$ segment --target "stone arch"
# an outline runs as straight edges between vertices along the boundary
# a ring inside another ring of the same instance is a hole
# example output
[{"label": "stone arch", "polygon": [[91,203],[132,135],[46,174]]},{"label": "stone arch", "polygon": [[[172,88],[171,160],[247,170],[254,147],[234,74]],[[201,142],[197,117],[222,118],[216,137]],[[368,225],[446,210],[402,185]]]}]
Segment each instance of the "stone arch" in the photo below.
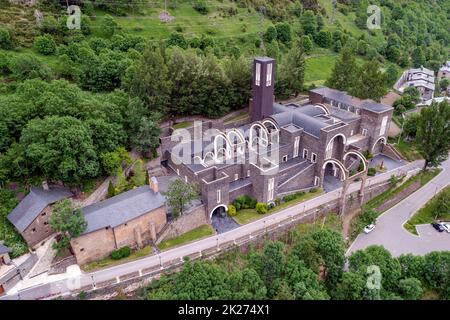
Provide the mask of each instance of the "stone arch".
[{"label": "stone arch", "polygon": [[[262,121],[262,125],[265,127],[268,134],[269,139],[269,143],[279,143],[279,135],[280,129],[277,123],[273,120],[269,118],[267,118]],[[271,128],[272,126],[274,130],[269,129]]]},{"label": "stone arch", "polygon": [[268,129],[268,128],[266,124],[271,124],[278,132],[280,129],[277,123],[273,120],[269,118],[267,118],[262,121],[262,125],[266,128],[267,131]]},{"label": "stone arch", "polygon": [[[232,145],[230,141],[226,135],[222,133],[219,134],[214,137],[214,159],[216,163],[220,162],[219,155],[219,154],[223,149],[224,151],[225,160],[231,158],[231,147]],[[224,141],[225,143],[225,149],[222,144],[220,147],[218,143],[221,138],[223,143]]]},{"label": "stone arch", "polygon": [[[335,135],[329,140],[325,149],[325,159],[331,159],[333,156],[334,141],[339,137],[342,137],[343,141],[343,148],[346,144],[347,143],[347,139],[345,135],[341,133],[339,133]],[[342,152],[343,150],[342,148]]]},{"label": "stone arch", "polygon": [[344,164],[347,157],[347,156],[352,154],[357,156],[362,161],[364,168],[363,172],[364,170],[365,172],[368,168],[367,166],[368,162],[366,158],[365,158],[363,154],[358,151],[354,150],[353,150],[346,152],[344,156],[343,157]]},{"label": "stone arch", "polygon": [[330,115],[330,113],[327,107],[323,104],[317,103],[319,104],[316,104],[313,106],[321,109],[324,111],[326,115]]},{"label": "stone arch", "polygon": [[[226,135],[231,144],[231,145],[233,149],[233,152],[236,147],[236,152],[238,152],[238,154],[243,154],[245,153],[246,141],[242,133],[237,129],[233,128],[232,130],[228,131]],[[237,142],[232,138],[236,138]]]},{"label": "stone arch", "polygon": [[[262,145],[267,148],[269,141],[269,135],[267,129],[263,124],[259,122],[254,122],[251,126],[249,130],[249,147],[250,149],[254,149],[253,145],[254,141],[255,138],[259,138],[258,140],[261,145],[261,141],[265,142],[266,143]],[[260,128],[260,135],[264,135],[266,137],[262,137],[260,136],[254,137],[254,132],[256,132],[256,128]]]},{"label": "stone arch", "polygon": [[376,145],[381,141],[383,141],[382,144],[385,145],[386,145],[387,141],[386,137],[379,137],[375,142],[372,147],[370,151],[371,151],[372,154],[374,150]]},{"label": "stone arch", "polygon": [[222,207],[225,208],[226,213],[228,211],[228,207],[224,204],[220,204],[218,205],[211,210],[209,217],[211,219],[214,213],[217,209]]},{"label": "stone arch", "polygon": [[345,181],[347,178],[347,171],[348,171],[343,164],[339,161],[335,159],[328,159],[323,163],[322,170],[322,177],[321,181],[323,181],[325,173],[326,166],[330,163],[334,165],[337,165],[341,171],[343,176],[343,179],[341,178],[342,181]]},{"label": "stone arch", "polygon": [[210,161],[215,162],[215,155],[212,151],[206,153],[203,160],[203,164],[207,164],[209,158]]}]

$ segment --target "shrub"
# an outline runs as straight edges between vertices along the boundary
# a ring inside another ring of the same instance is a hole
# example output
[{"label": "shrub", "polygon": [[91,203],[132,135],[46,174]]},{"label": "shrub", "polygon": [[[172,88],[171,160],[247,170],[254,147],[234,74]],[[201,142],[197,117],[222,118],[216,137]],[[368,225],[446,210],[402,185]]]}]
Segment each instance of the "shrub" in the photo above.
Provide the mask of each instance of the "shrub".
[{"label": "shrub", "polygon": [[314,193],[318,191],[318,188],[312,188],[308,191],[311,193]]},{"label": "shrub", "polygon": [[183,34],[177,32],[171,34],[170,37],[167,42],[168,46],[177,46],[187,50],[188,47],[188,43],[183,35]]},{"label": "shrub", "polygon": [[44,35],[36,37],[34,43],[34,45],[38,52],[45,55],[50,55],[54,53],[55,53],[57,47],[55,42],[52,36],[48,34],[44,34]]},{"label": "shrub", "polygon": [[236,207],[233,205],[229,205],[228,210],[228,215],[232,217],[236,216],[237,212]]},{"label": "shrub", "polygon": [[111,258],[115,260],[119,260],[126,257],[130,256],[131,252],[131,250],[129,246],[125,246],[121,248],[116,250],[111,253]]},{"label": "shrub", "polygon": [[284,197],[283,196],[283,201],[286,202],[292,201],[304,195],[306,193],[302,191],[299,192],[297,192],[293,194],[288,195]]},{"label": "shrub", "polygon": [[10,32],[8,29],[0,27],[0,48],[5,49],[11,49],[12,47],[12,37]]},{"label": "shrub", "polygon": [[198,0],[194,3],[193,8],[201,14],[205,15],[208,14],[209,10],[207,6],[206,7],[206,2],[203,0]]},{"label": "shrub", "polygon": [[374,168],[369,168],[368,171],[368,176],[375,176],[376,174],[376,169]]},{"label": "shrub", "polygon": [[0,52],[0,74],[5,74],[9,72],[8,64],[8,60],[9,60],[7,55],[5,54]]},{"label": "shrub", "polygon": [[257,200],[247,195],[242,196],[238,197],[234,200],[233,204],[237,210],[238,211],[242,209],[253,209],[256,207],[257,201]]},{"label": "shrub", "polygon": [[371,154],[367,149],[363,154],[366,159],[369,160],[373,158],[373,154]]},{"label": "shrub", "polygon": [[9,59],[8,67],[11,72],[16,79],[23,80],[27,79],[40,78],[45,80],[49,80],[51,76],[51,72],[49,68],[42,64],[42,62],[34,56],[28,54],[24,54],[19,56],[14,56]]},{"label": "shrub", "polygon": [[389,181],[391,186],[394,187],[396,186],[399,181],[398,177],[394,175],[391,175],[390,179]]},{"label": "shrub", "polygon": [[258,214],[266,214],[268,211],[268,207],[266,203],[257,203],[256,206],[256,210]]},{"label": "shrub", "polygon": [[273,26],[269,26],[264,35],[263,36],[264,41],[268,43],[270,43],[275,40],[276,40],[277,36],[277,29]]}]

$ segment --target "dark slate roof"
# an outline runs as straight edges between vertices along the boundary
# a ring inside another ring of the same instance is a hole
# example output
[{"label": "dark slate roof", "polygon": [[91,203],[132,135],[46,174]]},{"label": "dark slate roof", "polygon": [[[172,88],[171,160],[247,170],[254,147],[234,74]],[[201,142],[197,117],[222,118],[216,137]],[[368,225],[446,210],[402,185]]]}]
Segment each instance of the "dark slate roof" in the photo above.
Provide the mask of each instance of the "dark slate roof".
[{"label": "dark slate roof", "polygon": [[387,111],[393,108],[369,99],[365,100],[360,99],[347,94],[347,92],[329,88],[327,87],[321,87],[317,88],[311,90],[312,92],[317,93],[325,97],[348,105],[356,107],[360,107],[367,110],[378,113]]},{"label": "dark slate roof", "polygon": [[[288,106],[284,106],[279,104],[274,104],[274,110],[275,114],[270,117],[275,120],[280,127],[284,127],[292,124],[300,128],[303,128],[304,132],[306,132],[318,137],[320,136],[320,130],[325,127],[329,125],[327,123],[302,112],[301,111],[304,107],[292,108]],[[311,111],[309,108],[307,110]],[[319,110],[319,108],[315,108]]]},{"label": "dark slate roof", "polygon": [[297,106],[297,110],[296,111],[307,115],[313,117],[321,115],[324,115],[325,113],[323,110],[323,109],[316,107],[313,105],[306,105],[304,106]]},{"label": "dark slate roof", "polygon": [[2,244],[0,244],[0,254],[2,254],[9,253],[11,250],[9,248]]},{"label": "dark slate roof", "polygon": [[9,221],[16,227],[19,232],[23,232],[36,218],[45,208],[46,206],[66,198],[73,196],[73,195],[68,189],[60,187],[52,187],[48,190],[45,190],[39,187],[31,187],[30,193],[26,196],[8,216]]},{"label": "dark slate roof", "polygon": [[363,108],[377,113],[387,111],[393,108],[371,100],[365,100],[362,105]]},{"label": "dark slate roof", "polygon": [[85,218],[88,223],[87,228],[83,234],[86,234],[107,227],[115,227],[127,222],[164,205],[165,201],[165,197],[158,193],[153,192],[148,185],[144,185],[101,202],[90,205],[86,207],[82,208]]}]

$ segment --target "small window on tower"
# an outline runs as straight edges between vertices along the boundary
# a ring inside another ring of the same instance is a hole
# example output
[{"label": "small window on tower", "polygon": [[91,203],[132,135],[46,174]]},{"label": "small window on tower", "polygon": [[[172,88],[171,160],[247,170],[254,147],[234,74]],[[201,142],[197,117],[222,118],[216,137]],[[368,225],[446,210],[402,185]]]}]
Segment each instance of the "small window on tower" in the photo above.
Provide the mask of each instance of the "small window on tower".
[{"label": "small window on tower", "polygon": [[272,66],[273,66],[272,64],[268,64],[267,67],[266,84],[267,88],[268,87],[272,85]]},{"label": "small window on tower", "polygon": [[261,65],[260,63],[256,63],[255,78],[255,84],[258,86],[260,86],[261,76]]}]

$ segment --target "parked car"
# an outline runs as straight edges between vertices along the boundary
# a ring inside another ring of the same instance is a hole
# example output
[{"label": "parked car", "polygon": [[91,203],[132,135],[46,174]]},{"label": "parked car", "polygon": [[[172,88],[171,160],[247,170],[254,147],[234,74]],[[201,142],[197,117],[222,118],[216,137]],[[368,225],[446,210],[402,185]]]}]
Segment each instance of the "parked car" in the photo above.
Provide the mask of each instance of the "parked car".
[{"label": "parked car", "polygon": [[364,228],[364,233],[367,234],[373,231],[375,227],[375,224],[371,224],[367,226]]},{"label": "parked car", "polygon": [[437,231],[442,232],[445,230],[443,226],[440,223],[434,222],[433,221],[432,225]]},{"label": "parked car", "polygon": [[448,233],[450,233],[450,223],[441,223],[442,228],[444,228],[444,230]]}]

